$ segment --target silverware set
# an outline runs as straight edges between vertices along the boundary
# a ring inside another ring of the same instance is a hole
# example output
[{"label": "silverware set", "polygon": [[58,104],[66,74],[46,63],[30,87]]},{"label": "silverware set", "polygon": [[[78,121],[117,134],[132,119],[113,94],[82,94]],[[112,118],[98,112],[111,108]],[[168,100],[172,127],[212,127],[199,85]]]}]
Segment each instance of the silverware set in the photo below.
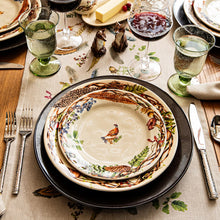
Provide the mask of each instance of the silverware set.
[{"label": "silverware set", "polygon": [[[16,173],[15,183],[14,188],[12,193],[16,196],[19,192],[20,184],[22,169],[24,155],[26,138],[32,133],[33,125],[33,109],[31,108],[23,108],[19,126],[19,133],[22,137],[21,144],[18,161]],[[4,156],[3,163],[0,175],[0,193],[4,192],[3,191],[4,181],[6,172],[9,153],[11,144],[15,139],[17,128],[17,123],[16,116],[15,112],[6,112],[6,120],[5,125],[4,140],[6,143],[6,147]]]}]

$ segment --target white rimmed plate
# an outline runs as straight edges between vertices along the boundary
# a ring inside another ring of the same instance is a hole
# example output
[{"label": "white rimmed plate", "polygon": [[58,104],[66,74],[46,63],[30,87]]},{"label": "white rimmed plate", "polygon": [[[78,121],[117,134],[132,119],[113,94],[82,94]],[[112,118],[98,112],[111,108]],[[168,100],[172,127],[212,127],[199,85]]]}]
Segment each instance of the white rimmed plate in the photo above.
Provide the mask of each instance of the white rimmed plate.
[{"label": "white rimmed plate", "polygon": [[220,0],[202,0],[204,1],[198,0],[194,0],[194,2],[193,6],[196,16],[204,23],[208,26],[218,31],[220,31]]},{"label": "white rimmed plate", "polygon": [[166,128],[162,117],[158,111],[145,99],[133,93],[127,91],[116,89],[103,89],[105,90],[94,91],[87,94],[74,101],[66,110],[59,124],[58,133],[58,139],[61,150],[66,158],[70,163],[75,168],[86,175],[100,179],[115,180],[131,178],[145,172],[151,168],[157,163],[161,156],[165,147],[166,141]]},{"label": "white rimmed plate", "polygon": [[1,0],[0,3],[0,33],[3,32],[7,31],[18,26],[18,19],[19,17],[23,12],[31,7],[31,3],[30,0],[19,0],[21,1],[15,0]]}]

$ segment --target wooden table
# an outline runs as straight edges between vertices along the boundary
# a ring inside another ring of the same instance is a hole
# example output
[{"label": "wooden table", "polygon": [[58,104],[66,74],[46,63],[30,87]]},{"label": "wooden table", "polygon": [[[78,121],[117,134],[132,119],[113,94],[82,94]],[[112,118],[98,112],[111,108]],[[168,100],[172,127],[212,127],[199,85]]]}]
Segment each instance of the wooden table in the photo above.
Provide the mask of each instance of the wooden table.
[{"label": "wooden table", "polygon": [[[3,157],[5,149],[5,144],[3,138],[4,134],[5,120],[6,111],[15,111],[18,101],[20,90],[22,80],[23,70],[24,69],[20,70],[0,70],[0,166],[2,165]],[[26,45],[25,45],[18,48],[8,51],[0,52],[0,61],[4,61],[16,63],[23,65],[25,64],[25,61],[27,49]]]},{"label": "wooden table", "polygon": [[[5,115],[6,111],[15,111],[18,101],[21,84],[22,80],[23,70],[0,70],[0,126],[0,166],[2,163],[5,148],[5,144],[3,140],[4,131],[5,123]],[[202,72],[199,77],[202,83],[207,82],[216,81],[220,81],[220,66],[213,63],[211,61],[208,56],[208,58]],[[0,53],[0,61],[4,61],[18,63],[24,65],[25,63],[26,54],[27,50],[26,46],[22,46],[14,50],[9,51]],[[204,107],[206,114],[207,123],[210,125],[212,119],[215,114],[220,114],[220,101],[203,101],[202,103]],[[219,167],[220,169],[220,144],[214,141],[213,140],[213,145],[215,149]]]},{"label": "wooden table", "polygon": [[[202,83],[209,82],[220,81],[220,65],[214,64],[216,63],[211,62],[210,57],[208,57],[206,61],[206,63],[203,69],[203,70],[199,76],[200,82]],[[215,115],[220,115],[220,101],[202,101],[202,102],[206,115],[207,122],[209,126],[210,126],[212,119]],[[216,153],[219,169],[220,167],[220,144],[215,141],[212,138],[213,145]]]}]

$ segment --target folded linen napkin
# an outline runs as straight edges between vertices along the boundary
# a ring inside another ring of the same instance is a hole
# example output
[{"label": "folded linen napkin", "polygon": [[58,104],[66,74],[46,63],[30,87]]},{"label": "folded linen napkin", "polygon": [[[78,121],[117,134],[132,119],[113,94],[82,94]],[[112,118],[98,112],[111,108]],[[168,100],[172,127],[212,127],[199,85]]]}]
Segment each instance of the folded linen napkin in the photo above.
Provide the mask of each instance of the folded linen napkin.
[{"label": "folded linen napkin", "polygon": [[218,82],[212,82],[201,84],[191,85],[187,86],[187,91],[196,98],[202,100],[220,100],[220,81],[216,81]]}]

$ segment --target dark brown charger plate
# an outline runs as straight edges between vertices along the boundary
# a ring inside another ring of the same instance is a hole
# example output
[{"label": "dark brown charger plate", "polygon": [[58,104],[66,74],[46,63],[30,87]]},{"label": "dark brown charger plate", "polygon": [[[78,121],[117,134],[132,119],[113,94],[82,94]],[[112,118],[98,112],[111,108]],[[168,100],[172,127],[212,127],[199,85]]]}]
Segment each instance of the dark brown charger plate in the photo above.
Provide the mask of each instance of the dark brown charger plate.
[{"label": "dark brown charger plate", "polygon": [[[69,87],[56,95],[43,109],[37,121],[34,133],[34,150],[37,161],[41,170],[49,182],[61,193],[65,196],[70,199],[89,206],[103,208],[125,208],[137,206],[151,201],[163,195],[173,188],[180,180],[184,175],[188,168],[191,160],[193,147],[192,135],[188,121],[182,109],[169,95],[159,88],[147,82],[129,77],[121,76],[102,76],[91,79],[88,79],[77,83]],[[163,174],[153,181],[145,186],[133,190],[122,192],[104,192],[85,188],[72,182],[63,176],[52,164],[46,153],[44,145],[43,136],[44,127],[47,116],[52,107],[64,94],[78,86],[88,82],[93,82],[97,80],[103,80],[101,79],[123,80],[135,82],[146,87],[163,99],[172,111],[177,122],[179,137],[179,141],[177,151],[173,160],[170,165]]]},{"label": "dark brown charger plate", "polygon": [[24,33],[21,34],[15,37],[8,39],[9,40],[0,41],[0,52],[3,51],[9,50],[23,45],[26,44],[26,39]]}]

